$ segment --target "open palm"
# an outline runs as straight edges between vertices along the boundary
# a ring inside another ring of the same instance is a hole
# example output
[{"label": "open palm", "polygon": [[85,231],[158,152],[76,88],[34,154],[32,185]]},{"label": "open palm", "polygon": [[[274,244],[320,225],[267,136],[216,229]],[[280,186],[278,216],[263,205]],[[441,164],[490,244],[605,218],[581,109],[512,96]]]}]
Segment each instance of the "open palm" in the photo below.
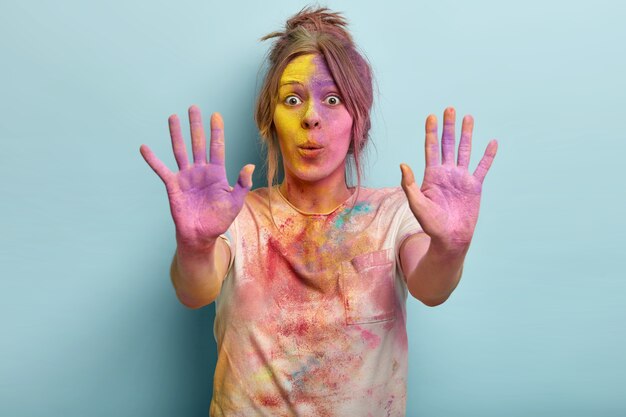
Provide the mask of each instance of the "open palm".
[{"label": "open palm", "polygon": [[483,157],[473,174],[469,174],[468,167],[470,157],[473,126],[473,118],[469,116],[464,117],[457,164],[454,160],[455,148],[455,112],[453,108],[447,108],[444,114],[444,125],[442,139],[442,157],[440,162],[439,144],[437,138],[437,123],[435,115],[430,115],[426,121],[425,157],[426,165],[421,188],[417,186],[412,170],[405,164],[401,165],[403,175],[402,186],[407,196],[410,207],[426,234],[451,249],[467,247],[471,241],[478,218],[483,181],[491,165],[497,150],[497,141],[493,140],[489,143]]},{"label": "open palm", "polygon": [[234,188],[229,186],[224,163],[225,149],[223,120],[217,112],[211,116],[210,160],[207,164],[206,149],[206,142],[200,109],[196,106],[190,106],[189,114],[194,162],[190,165],[178,117],[172,114],[169,119],[169,126],[174,154],[180,171],[174,174],[158,159],[146,145],[140,146],[140,151],[145,160],[163,181],[167,190],[172,215],[176,228],[176,233],[180,243],[199,247],[209,244],[226,231],[242,208],[244,199],[252,184],[251,176],[255,166],[250,164],[243,167],[240,173],[238,181]]}]

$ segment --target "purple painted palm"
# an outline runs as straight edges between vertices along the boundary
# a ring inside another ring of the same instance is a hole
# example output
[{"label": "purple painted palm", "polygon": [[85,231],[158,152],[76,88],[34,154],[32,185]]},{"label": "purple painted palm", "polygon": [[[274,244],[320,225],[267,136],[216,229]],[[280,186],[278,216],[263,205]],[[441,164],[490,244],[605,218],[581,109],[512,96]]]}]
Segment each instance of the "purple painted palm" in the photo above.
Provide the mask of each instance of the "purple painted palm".
[{"label": "purple painted palm", "polygon": [[425,157],[426,165],[421,188],[417,186],[412,170],[406,164],[402,164],[403,177],[402,186],[407,196],[411,209],[427,235],[438,243],[451,250],[463,250],[470,244],[478,218],[483,181],[496,154],[498,144],[496,140],[490,141],[482,158],[473,174],[467,170],[470,158],[473,121],[472,116],[466,116],[463,121],[457,164],[454,163],[455,143],[455,108],[448,108],[444,114],[444,125],[442,139],[442,157],[441,162],[437,137],[437,121],[435,115],[430,115],[426,121]]},{"label": "purple painted palm", "polygon": [[224,163],[225,151],[223,121],[219,113],[214,113],[211,118],[210,159],[207,164],[205,135],[200,110],[196,105],[189,107],[189,115],[194,163],[189,163],[186,149],[178,117],[172,114],[169,119],[169,126],[173,150],[179,169],[175,174],[169,170],[146,145],[141,145],[140,152],[148,164],[163,181],[167,190],[172,216],[175,224],[178,243],[192,247],[199,248],[212,244],[218,236],[226,231],[242,208],[244,199],[252,185],[252,173],[255,165],[249,164],[241,169],[238,180],[234,188],[229,186]]}]

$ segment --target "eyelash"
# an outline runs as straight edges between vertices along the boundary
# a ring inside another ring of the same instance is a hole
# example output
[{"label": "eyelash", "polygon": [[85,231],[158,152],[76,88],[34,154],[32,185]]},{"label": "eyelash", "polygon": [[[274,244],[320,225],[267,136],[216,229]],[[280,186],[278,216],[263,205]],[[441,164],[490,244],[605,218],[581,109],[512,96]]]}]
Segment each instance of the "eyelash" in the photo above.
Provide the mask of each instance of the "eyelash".
[{"label": "eyelash", "polygon": [[[336,98],[338,102],[335,104],[331,104],[332,107],[337,106],[340,104],[342,104],[342,101],[338,94],[333,94],[329,96],[325,99],[328,99],[332,97]],[[294,106],[301,103],[293,104],[294,105],[288,104],[288,100],[293,97],[294,97],[301,101],[296,95],[290,94],[285,98],[284,103],[288,106]]]}]

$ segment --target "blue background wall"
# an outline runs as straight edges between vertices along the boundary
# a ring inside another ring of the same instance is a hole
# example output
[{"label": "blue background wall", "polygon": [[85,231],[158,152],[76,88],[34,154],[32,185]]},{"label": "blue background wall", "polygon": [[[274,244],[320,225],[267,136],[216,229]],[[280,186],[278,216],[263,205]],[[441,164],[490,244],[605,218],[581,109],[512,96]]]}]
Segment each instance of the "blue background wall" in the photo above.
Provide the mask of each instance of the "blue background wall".
[{"label": "blue background wall", "polygon": [[[301,1],[252,2],[154,1],[49,2],[28,0],[0,5],[0,265],[0,416],[207,416],[216,352],[212,331],[214,304],[199,310],[188,310],[177,301],[168,275],[175,246],[174,231],[164,186],[139,155],[139,145],[147,143],[170,168],[175,168],[166,121],[171,113],[180,114],[189,146],[186,109],[197,103],[206,115],[219,110],[226,122],[227,170],[232,184],[244,163],[261,164],[252,110],[260,78],[256,76],[268,45],[256,40],[279,27],[306,3]],[[401,161],[411,165],[420,181],[424,166],[424,119],[431,112],[441,120],[446,105],[457,108],[457,133],[463,114],[473,114],[475,123],[472,171],[490,139],[499,139],[499,152],[485,182],[480,218],[459,287],[446,303],[431,309],[410,298],[408,302],[410,353],[408,412],[409,416],[626,416],[625,306],[624,237],[626,232],[624,179],[626,72],[626,8],[618,2],[502,1],[373,2],[336,0],[323,3],[347,14],[355,38],[372,62],[380,91],[375,108],[367,186],[399,186]],[[256,169],[256,186],[262,185],[261,169]]]}]

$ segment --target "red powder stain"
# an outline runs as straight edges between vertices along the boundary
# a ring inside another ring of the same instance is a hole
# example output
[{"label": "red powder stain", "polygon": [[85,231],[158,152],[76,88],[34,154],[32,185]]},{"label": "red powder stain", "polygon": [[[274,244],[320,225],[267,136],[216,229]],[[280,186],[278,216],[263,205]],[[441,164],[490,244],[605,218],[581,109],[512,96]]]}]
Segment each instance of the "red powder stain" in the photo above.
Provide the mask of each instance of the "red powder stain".
[{"label": "red powder stain", "polygon": [[282,258],[280,247],[280,244],[275,238],[271,237],[268,240],[266,266],[267,270],[267,274],[260,275],[265,277],[271,281],[279,272],[279,269]]},{"label": "red powder stain", "polygon": [[300,336],[302,336],[307,333],[308,333],[309,329],[309,324],[305,322],[300,321],[296,326],[295,329],[296,334]]},{"label": "red powder stain", "polygon": [[273,407],[279,406],[281,403],[282,398],[278,395],[274,395],[264,394],[258,397],[258,402],[264,406]]},{"label": "red powder stain", "polygon": [[287,323],[277,323],[276,331],[285,336],[290,337],[297,336],[302,337],[308,335],[310,331],[310,324],[306,322],[304,318],[297,318],[295,322]]},{"label": "red powder stain", "polygon": [[283,230],[287,229],[290,227],[294,225],[294,218],[290,217],[286,217],[288,218],[285,218],[283,224],[280,226],[282,231]]},{"label": "red powder stain", "polygon": [[381,340],[380,336],[377,335],[365,329],[364,328],[361,332],[361,336],[363,340],[367,343],[367,346],[371,349],[372,349],[376,348],[379,344]]}]

